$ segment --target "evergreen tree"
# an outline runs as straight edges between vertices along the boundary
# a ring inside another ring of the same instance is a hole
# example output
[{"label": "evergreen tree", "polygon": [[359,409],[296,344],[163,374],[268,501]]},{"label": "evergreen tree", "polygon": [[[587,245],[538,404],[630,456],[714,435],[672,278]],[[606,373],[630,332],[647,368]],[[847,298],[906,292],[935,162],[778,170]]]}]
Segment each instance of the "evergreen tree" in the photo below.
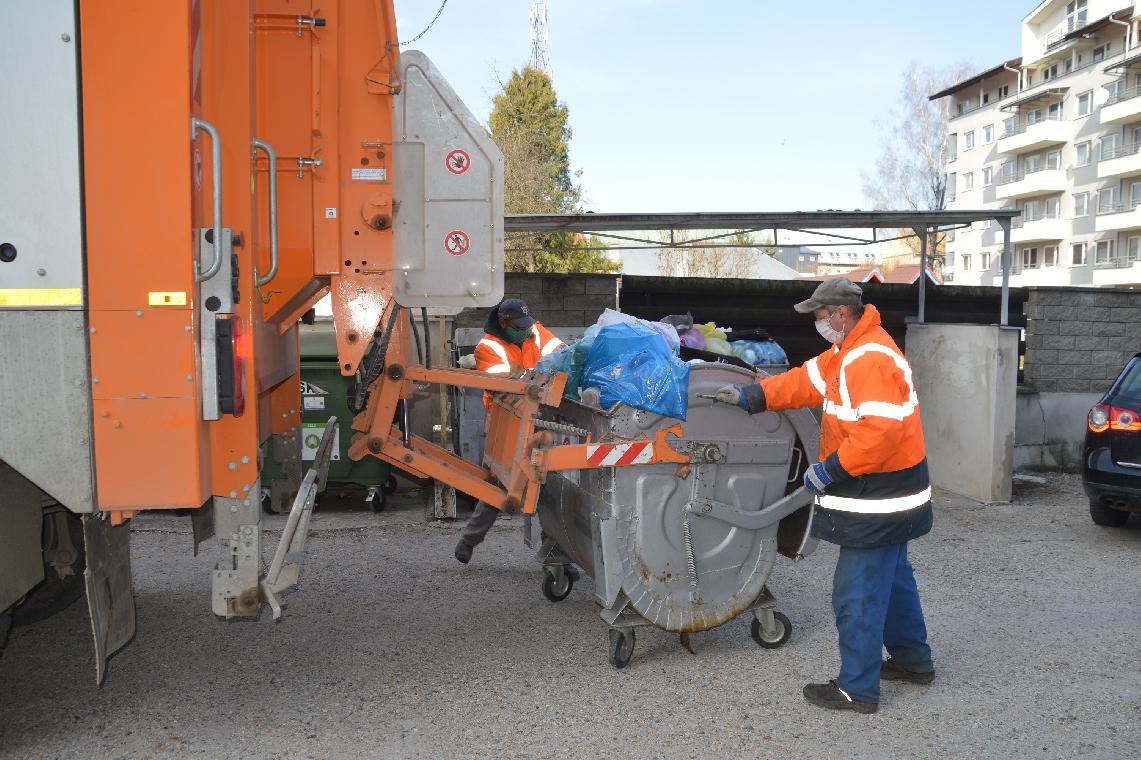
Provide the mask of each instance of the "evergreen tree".
[{"label": "evergreen tree", "polygon": [[[552,214],[581,212],[581,190],[570,170],[569,145],[572,133],[568,123],[569,113],[567,106],[559,102],[549,75],[533,66],[514,71],[494,100],[489,120],[489,132],[505,156],[504,200],[506,213]],[[513,233],[506,238],[507,271],[560,272],[615,272],[620,265],[603,251],[589,249],[598,247],[600,241],[568,233],[544,235]]]}]

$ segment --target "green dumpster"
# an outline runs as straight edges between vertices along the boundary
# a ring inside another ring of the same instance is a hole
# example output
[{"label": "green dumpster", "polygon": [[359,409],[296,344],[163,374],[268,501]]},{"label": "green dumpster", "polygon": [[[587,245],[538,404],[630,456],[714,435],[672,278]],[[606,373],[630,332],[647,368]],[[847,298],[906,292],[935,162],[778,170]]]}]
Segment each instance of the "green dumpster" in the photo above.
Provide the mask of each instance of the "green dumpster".
[{"label": "green dumpster", "polygon": [[[327,488],[345,495],[348,491],[358,491],[366,503],[377,512],[384,508],[386,497],[396,489],[389,464],[374,457],[366,457],[359,461],[352,461],[346,454],[353,435],[351,427],[353,415],[348,407],[347,396],[351,378],[342,377],[339,370],[334,329],[331,320],[318,320],[312,325],[300,325],[301,387],[302,401],[301,460],[301,478],[312,464],[326,422],[332,415],[337,417],[332,457],[327,478]],[[286,477],[280,457],[266,456],[263,477],[267,482]]]}]

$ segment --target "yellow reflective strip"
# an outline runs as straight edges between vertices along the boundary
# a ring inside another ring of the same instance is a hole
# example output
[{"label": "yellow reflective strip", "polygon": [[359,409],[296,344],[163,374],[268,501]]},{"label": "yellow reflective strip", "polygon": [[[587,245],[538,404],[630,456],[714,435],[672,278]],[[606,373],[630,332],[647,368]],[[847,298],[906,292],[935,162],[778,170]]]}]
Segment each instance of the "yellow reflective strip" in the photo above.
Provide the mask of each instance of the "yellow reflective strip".
[{"label": "yellow reflective strip", "polygon": [[148,306],[185,306],[187,303],[187,293],[183,291],[179,292],[164,292],[152,291],[148,293]]},{"label": "yellow reflective strip", "polygon": [[83,294],[81,288],[17,288],[15,289],[0,289],[0,307],[7,306],[83,306]]}]

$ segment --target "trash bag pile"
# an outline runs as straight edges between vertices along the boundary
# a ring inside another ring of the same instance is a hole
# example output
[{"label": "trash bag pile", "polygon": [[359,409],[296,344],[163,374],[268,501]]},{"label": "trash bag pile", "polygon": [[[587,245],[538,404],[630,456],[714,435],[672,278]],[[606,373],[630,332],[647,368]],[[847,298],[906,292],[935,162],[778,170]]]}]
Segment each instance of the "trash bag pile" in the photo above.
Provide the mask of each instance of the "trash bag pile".
[{"label": "trash bag pile", "polygon": [[682,345],[691,349],[706,351],[724,356],[735,356],[753,366],[787,365],[788,359],[783,349],[762,330],[750,330],[735,334],[731,329],[719,327],[713,322],[695,324],[691,314],[666,316],[660,322],[671,325],[677,330]]},{"label": "trash bag pile", "polygon": [[595,324],[586,330],[582,339],[543,358],[535,368],[542,373],[565,372],[569,378],[563,396],[578,400],[586,389],[597,389],[587,397],[593,401],[596,392],[600,408],[608,408],[617,403],[682,420],[686,419],[689,373],[689,366],[678,357],[680,342],[676,330],[670,324],[650,322],[607,309]]}]

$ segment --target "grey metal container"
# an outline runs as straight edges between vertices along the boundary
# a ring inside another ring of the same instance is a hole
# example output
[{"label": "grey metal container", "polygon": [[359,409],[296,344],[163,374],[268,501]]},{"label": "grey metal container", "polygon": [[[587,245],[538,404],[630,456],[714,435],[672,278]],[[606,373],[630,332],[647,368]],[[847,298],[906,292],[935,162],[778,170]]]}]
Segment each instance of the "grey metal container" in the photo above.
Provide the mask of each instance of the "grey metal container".
[{"label": "grey metal container", "polygon": [[[572,561],[593,576],[601,617],[611,626],[610,661],[622,668],[633,654],[634,626],[649,625],[684,634],[716,627],[747,611],[754,610],[753,637],[760,645],[775,649],[786,641],[792,626],[786,617],[772,610],[773,599],[765,586],[779,552],[798,560],[816,547],[808,536],[812,505],[800,481],[807,464],[816,460],[819,427],[809,410],[749,415],[738,408],[703,398],[725,385],[755,382],[754,373],[728,364],[692,364],[685,435],[672,445],[692,458],[689,467],[663,464],[551,473],[542,489],[538,513],[545,538],[539,555],[546,569],[543,591],[554,602],[566,597],[574,581],[565,569]],[[548,419],[589,431],[593,441],[648,436],[678,421],[620,405],[604,411],[568,399]],[[562,443],[581,441],[565,436]]]}]

